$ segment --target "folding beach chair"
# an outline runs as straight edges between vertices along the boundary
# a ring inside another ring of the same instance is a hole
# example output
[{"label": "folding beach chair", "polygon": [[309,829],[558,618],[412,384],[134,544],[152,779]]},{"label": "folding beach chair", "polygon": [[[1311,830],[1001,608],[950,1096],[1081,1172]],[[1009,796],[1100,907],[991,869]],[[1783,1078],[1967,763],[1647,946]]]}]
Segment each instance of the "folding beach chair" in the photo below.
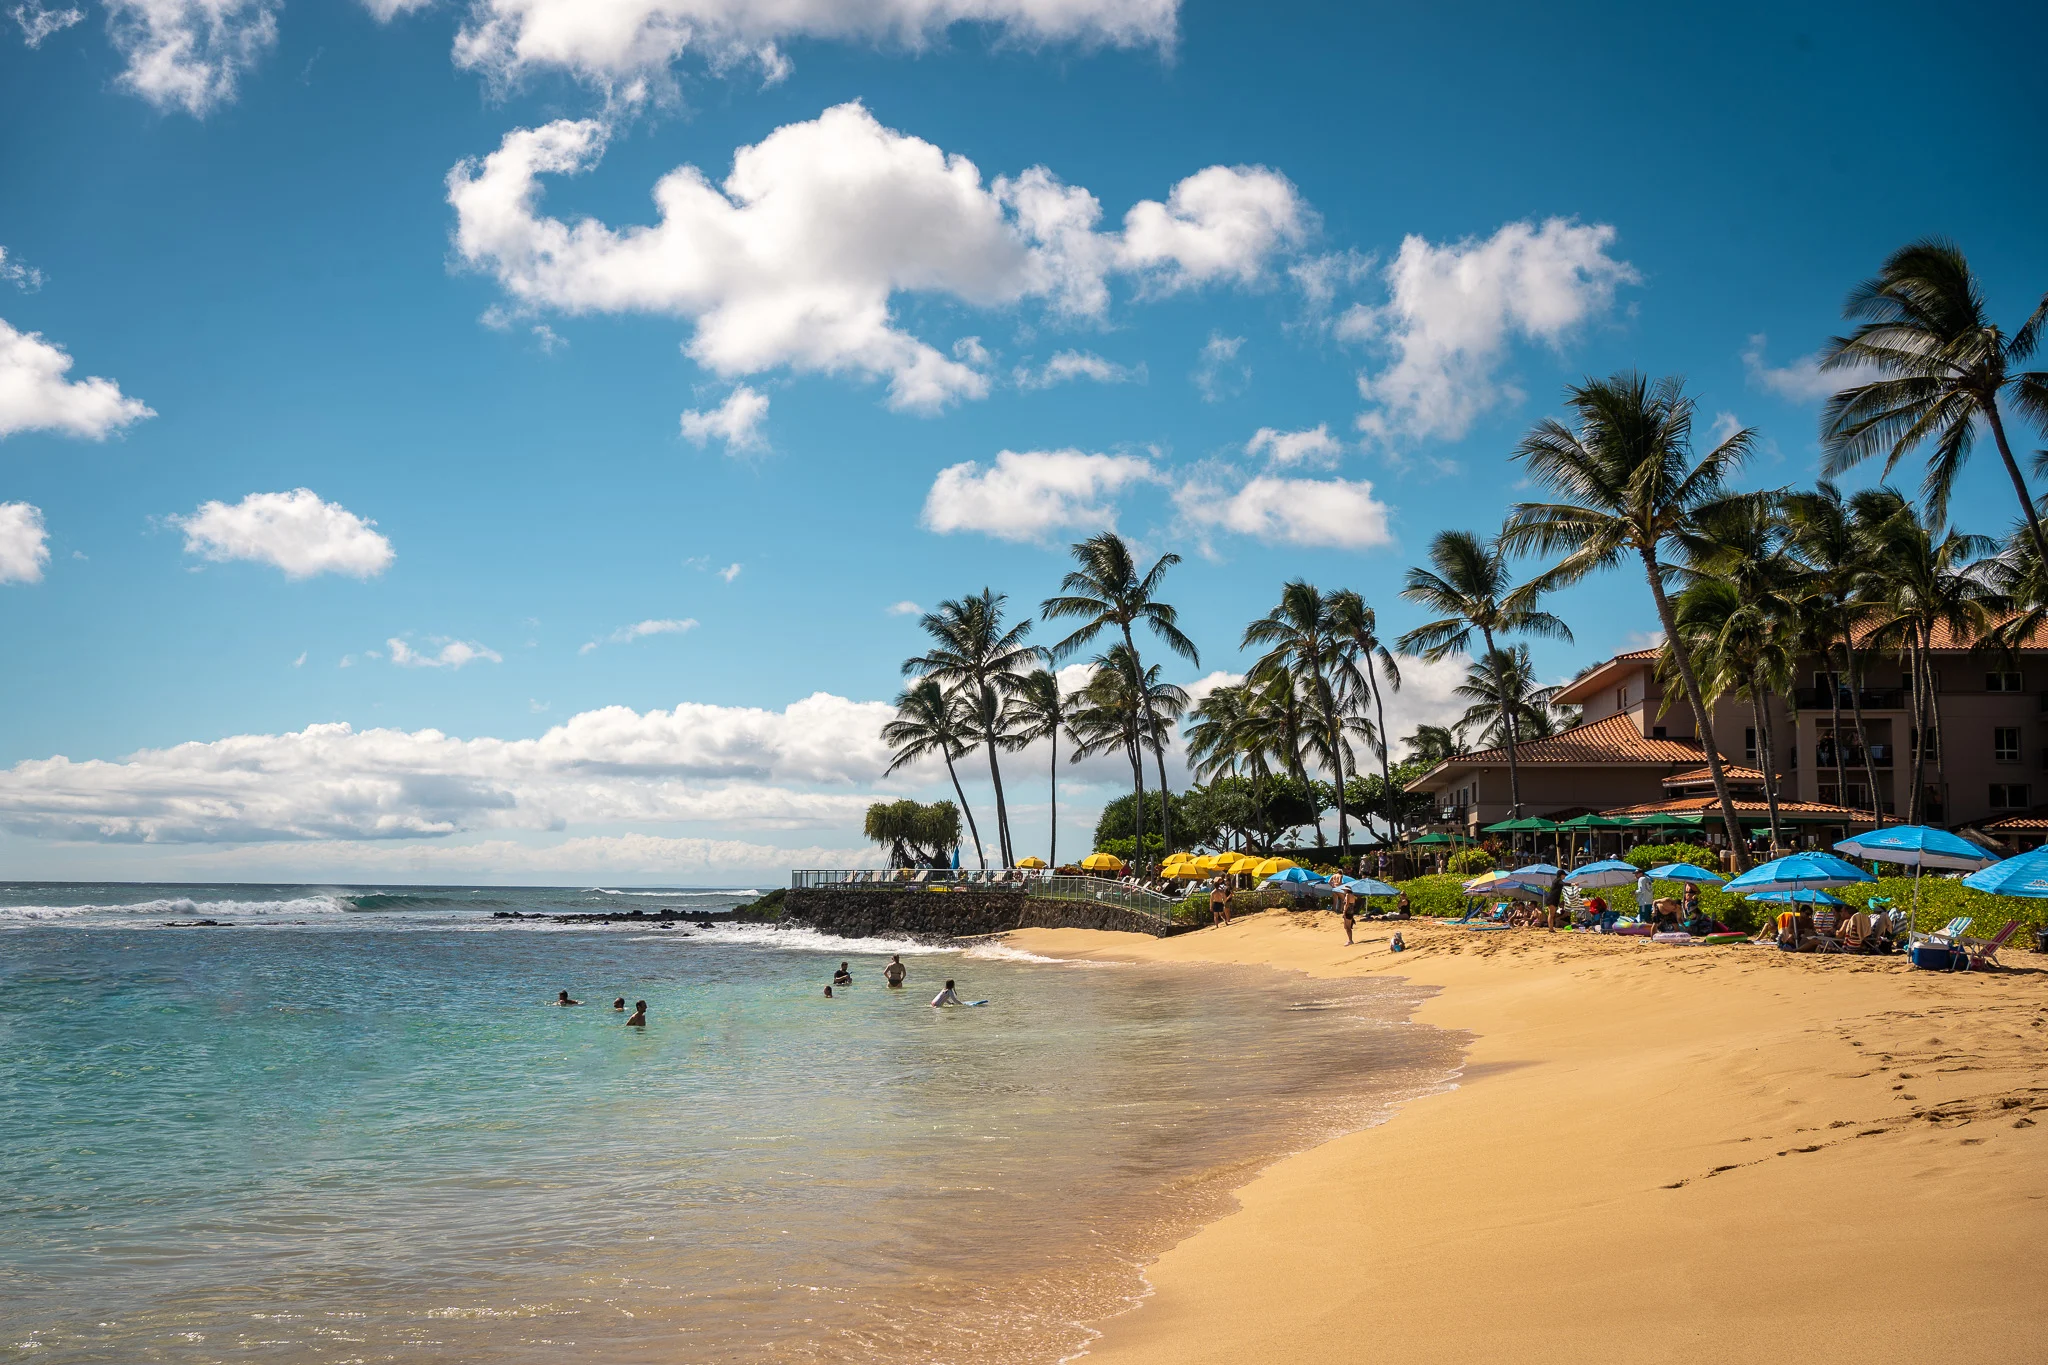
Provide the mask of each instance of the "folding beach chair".
[{"label": "folding beach chair", "polygon": [[2019,927],[2018,920],[2009,920],[1998,933],[1989,939],[1982,939],[1960,936],[1954,942],[1955,949],[1968,957],[1971,970],[1984,970],[2002,965],[1997,960],[1997,953],[2010,939]]}]

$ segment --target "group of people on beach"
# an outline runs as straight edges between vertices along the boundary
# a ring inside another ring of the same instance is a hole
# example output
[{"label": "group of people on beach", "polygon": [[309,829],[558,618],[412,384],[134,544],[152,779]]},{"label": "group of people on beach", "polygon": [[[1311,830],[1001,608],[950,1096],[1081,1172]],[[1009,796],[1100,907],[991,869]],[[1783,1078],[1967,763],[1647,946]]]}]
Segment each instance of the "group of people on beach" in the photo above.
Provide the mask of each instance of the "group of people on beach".
[{"label": "group of people on beach", "polygon": [[[647,1023],[647,1003],[644,999],[635,1002],[632,1012],[625,1022],[629,1027],[645,1027]],[[549,1003],[554,1006],[565,1007],[581,1006],[584,1002],[571,998],[568,990],[564,989],[558,992],[557,998]],[[612,1005],[613,1012],[626,1013],[626,999],[622,996],[615,999]]]},{"label": "group of people on beach", "polygon": [[[907,977],[907,968],[899,955],[893,955],[883,972],[885,985],[892,990],[904,988]],[[843,988],[854,984],[848,961],[842,961],[834,973],[831,982],[823,988],[823,998],[836,999],[835,988]],[[930,1002],[934,1008],[968,1003],[958,997],[955,980],[947,979],[942,991]]]}]

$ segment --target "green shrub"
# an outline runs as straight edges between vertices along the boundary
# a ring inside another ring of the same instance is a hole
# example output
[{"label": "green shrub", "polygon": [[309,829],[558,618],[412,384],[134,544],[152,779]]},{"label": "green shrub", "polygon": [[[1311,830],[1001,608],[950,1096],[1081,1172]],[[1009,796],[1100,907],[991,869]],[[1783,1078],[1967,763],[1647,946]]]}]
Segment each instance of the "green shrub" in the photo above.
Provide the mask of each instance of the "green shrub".
[{"label": "green shrub", "polygon": [[[1938,927],[1960,914],[1973,916],[1972,936],[1992,938],[2008,919],[2020,921],[2012,943],[2016,950],[2031,947],[2031,933],[2048,927],[2048,900],[1999,896],[1978,891],[1946,877],[1928,875],[1920,878],[1917,923],[1922,931]],[[1914,907],[1914,879],[1909,875],[1890,875],[1873,882],[1833,889],[1830,893],[1862,910],[1873,897],[1889,897],[1895,908],[1910,910]]]},{"label": "green shrub", "polygon": [[1463,880],[1495,869],[1496,863],[1492,853],[1483,848],[1470,848],[1461,850],[1451,856],[1446,865],[1447,874],[1454,874]]},{"label": "green shrub", "polygon": [[[1290,908],[1297,903],[1291,893],[1277,889],[1233,892],[1230,904],[1232,914],[1248,914],[1276,908]],[[1208,890],[1202,889],[1191,894],[1169,912],[1170,921],[1177,924],[1208,924],[1212,918]]]},{"label": "green shrub", "polygon": [[[1462,893],[1462,886],[1467,877],[1445,874],[1425,876],[1397,883],[1398,887],[1409,895],[1411,912],[1419,916],[1456,918],[1465,912],[1467,902]],[[1375,908],[1391,908],[1391,903],[1381,900],[1374,900]]]},{"label": "green shrub", "polygon": [[1698,844],[1682,843],[1642,845],[1628,851],[1624,860],[1641,870],[1669,863],[1687,863],[1717,873],[1721,871],[1721,858],[1712,850]]}]

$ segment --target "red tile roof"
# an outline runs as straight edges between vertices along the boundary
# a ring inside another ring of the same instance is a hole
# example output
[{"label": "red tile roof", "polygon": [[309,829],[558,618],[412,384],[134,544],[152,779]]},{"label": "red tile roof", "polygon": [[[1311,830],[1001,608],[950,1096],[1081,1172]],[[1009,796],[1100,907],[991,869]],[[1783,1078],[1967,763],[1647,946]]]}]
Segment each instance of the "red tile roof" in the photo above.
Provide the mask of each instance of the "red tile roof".
[{"label": "red tile roof", "polygon": [[[1696,739],[1647,738],[1641,734],[1640,723],[1630,714],[1618,714],[1593,723],[1577,726],[1545,739],[1517,744],[1517,764],[1700,764],[1703,752]],[[1506,749],[1495,748],[1449,761],[1464,764],[1506,764]]]},{"label": "red tile roof", "polygon": [[[1719,814],[1718,800],[1711,796],[1697,796],[1609,809],[1601,812],[1604,816],[1621,817],[1663,813],[1682,815]],[[1850,823],[1872,823],[1869,814],[1845,807],[1823,803],[1780,800],[1778,807],[1781,815],[1808,817],[1818,816],[1843,818]],[[1768,819],[1769,807],[1764,800],[1749,800],[1737,798],[1732,803],[1739,818],[1747,822],[1760,822]]]},{"label": "red tile roof", "polygon": [[2048,831],[2048,807],[2036,807],[2030,810],[1979,824],[1977,827],[1989,832],[2003,832]]},{"label": "red tile roof", "polygon": [[[1712,780],[1711,769],[1705,765],[1685,771],[1674,773],[1662,779],[1664,786],[1678,786],[1708,783]],[[1723,764],[1723,775],[1728,781],[1760,784],[1764,779],[1761,770],[1744,766]]]}]

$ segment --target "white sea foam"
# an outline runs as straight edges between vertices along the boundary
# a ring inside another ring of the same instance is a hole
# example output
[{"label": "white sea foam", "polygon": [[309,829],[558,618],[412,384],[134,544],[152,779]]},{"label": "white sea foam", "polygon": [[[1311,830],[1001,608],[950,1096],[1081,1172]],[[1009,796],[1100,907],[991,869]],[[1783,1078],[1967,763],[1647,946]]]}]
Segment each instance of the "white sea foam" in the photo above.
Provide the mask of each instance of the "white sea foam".
[{"label": "white sea foam", "polygon": [[758,899],[763,893],[756,889],[748,888],[717,889],[657,890],[628,890],[604,888],[590,888],[590,893],[597,894],[663,899],[679,899],[691,897],[716,897],[720,898],[741,897]]},{"label": "white sea foam", "polygon": [[64,905],[0,906],[0,920],[11,919],[36,922],[70,921],[93,917],[113,919],[177,917],[206,918],[279,915],[287,916],[340,914],[351,908],[338,897],[322,895],[282,900],[248,901],[226,900],[196,900],[189,898],[162,898],[126,903],[87,903]]},{"label": "white sea foam", "polygon": [[1067,963],[1071,960],[1041,955],[994,941],[984,941],[965,948],[963,955],[968,958],[1036,963]]},{"label": "white sea foam", "polygon": [[697,930],[695,935],[720,943],[737,943],[803,952],[858,954],[938,955],[959,952],[956,946],[921,943],[911,939],[890,937],[856,938],[841,937],[802,927],[782,928],[761,924],[716,924],[709,930]]}]

